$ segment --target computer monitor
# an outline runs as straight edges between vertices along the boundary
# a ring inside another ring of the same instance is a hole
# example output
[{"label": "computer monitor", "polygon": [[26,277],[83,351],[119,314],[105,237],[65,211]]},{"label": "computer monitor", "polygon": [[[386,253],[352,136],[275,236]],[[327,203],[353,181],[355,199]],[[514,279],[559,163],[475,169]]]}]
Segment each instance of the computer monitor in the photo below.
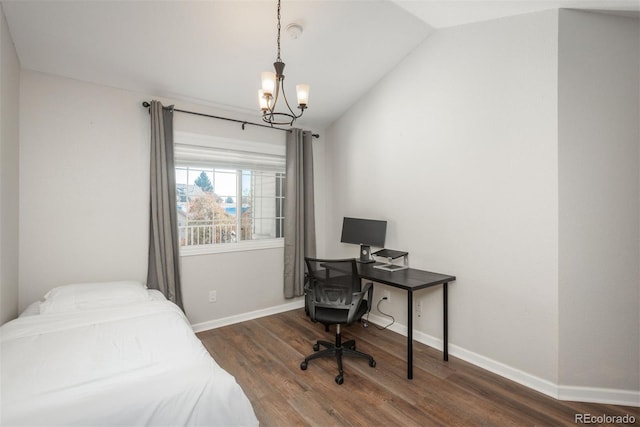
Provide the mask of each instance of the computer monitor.
[{"label": "computer monitor", "polygon": [[360,253],[359,262],[369,263],[374,261],[371,255],[371,246],[384,248],[386,233],[387,221],[344,217],[341,238],[341,242],[360,245]]}]

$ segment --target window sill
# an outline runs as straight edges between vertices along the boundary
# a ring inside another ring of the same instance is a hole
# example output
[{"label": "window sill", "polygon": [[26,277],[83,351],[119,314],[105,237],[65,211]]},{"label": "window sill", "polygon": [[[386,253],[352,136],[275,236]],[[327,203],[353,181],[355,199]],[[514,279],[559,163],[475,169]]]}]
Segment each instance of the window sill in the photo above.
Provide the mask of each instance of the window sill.
[{"label": "window sill", "polygon": [[244,241],[236,243],[231,243],[211,245],[205,245],[185,247],[180,247],[180,256],[194,256],[210,254],[259,250],[267,249],[280,248],[284,248],[284,238],[279,238],[275,239],[269,239],[248,241]]}]

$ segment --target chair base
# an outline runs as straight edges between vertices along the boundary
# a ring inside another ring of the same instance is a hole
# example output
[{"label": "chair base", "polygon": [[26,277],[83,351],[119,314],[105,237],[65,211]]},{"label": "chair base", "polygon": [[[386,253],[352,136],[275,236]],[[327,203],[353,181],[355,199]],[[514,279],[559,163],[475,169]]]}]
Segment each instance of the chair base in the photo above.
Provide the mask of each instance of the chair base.
[{"label": "chair base", "polygon": [[[356,350],[355,340],[350,340],[344,343],[341,342],[340,325],[337,325],[335,343],[322,340],[318,340],[313,347],[315,353],[306,357],[299,367],[303,370],[307,370],[308,362],[314,359],[325,357],[334,357],[337,359],[338,369],[338,374],[335,379],[336,383],[340,385],[344,380],[344,373],[342,360],[343,356],[352,356],[367,359],[370,367],[375,367],[376,363],[373,357],[370,355]],[[321,346],[325,347],[325,349],[319,352]]]}]

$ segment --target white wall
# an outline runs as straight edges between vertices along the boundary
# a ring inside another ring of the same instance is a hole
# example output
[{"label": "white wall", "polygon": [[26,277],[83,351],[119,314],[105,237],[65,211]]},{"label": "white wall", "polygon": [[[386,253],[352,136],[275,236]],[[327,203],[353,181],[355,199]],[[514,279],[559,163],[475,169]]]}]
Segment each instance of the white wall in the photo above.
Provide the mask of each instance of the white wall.
[{"label": "white wall", "polygon": [[[557,382],[558,327],[557,322],[557,238],[557,10],[439,30],[328,130],[327,157],[334,160],[328,170],[328,194],[334,194],[330,210],[332,241],[339,241],[341,216],[388,219],[387,248],[409,251],[410,266],[455,275],[458,280],[450,285],[450,343],[455,347],[497,362],[543,382]],[[438,338],[442,337],[441,290],[426,290],[414,295],[423,302],[423,314],[414,325],[417,331]],[[392,302],[386,310],[406,325],[405,292],[391,290]],[[355,247],[336,244],[334,250],[355,256]]]},{"label": "white wall", "polygon": [[[409,251],[411,266],[457,275],[457,281],[450,288],[450,340],[452,353],[551,395],[567,399],[638,405],[640,397],[640,229],[639,29],[637,19],[572,11],[549,11],[439,30],[328,130],[327,157],[335,160],[328,168],[328,194],[335,194],[329,206],[332,242],[338,242],[342,215],[388,219],[387,247]],[[441,334],[440,290],[419,292],[424,312],[417,322],[417,336],[437,344]],[[384,308],[402,322],[406,322],[405,294],[391,289],[393,301]],[[355,255],[355,248],[335,243],[330,251]]]},{"label": "white wall", "polygon": [[640,291],[640,174],[640,108],[640,23],[637,19],[576,11],[564,10],[560,14],[559,53],[559,192],[560,196],[559,283],[560,311],[559,382],[564,385],[640,391],[640,310],[638,302]]},{"label": "white wall", "polygon": [[23,70],[21,74],[20,175],[20,309],[42,297],[48,289],[66,283],[128,279],[144,281],[146,277],[148,230],[148,193],[149,147],[148,114],[140,105],[140,95]]},{"label": "white wall", "polygon": [[[144,281],[147,273],[148,227],[149,114],[140,104],[155,97],[23,70],[21,82],[20,195],[20,309],[39,298],[52,287],[71,282],[128,279]],[[192,323],[208,322],[288,303],[282,295],[282,248],[242,252],[182,257],[183,298],[187,315]],[[175,113],[174,130],[265,142],[285,134],[250,126],[243,132],[239,124]],[[252,119],[235,112],[226,112],[181,101],[160,99],[166,106],[175,103],[177,108],[248,120]],[[314,150],[320,170],[323,164],[323,142],[316,140]],[[206,302],[209,289],[218,290],[218,303],[213,304]],[[322,174],[317,190],[322,191]],[[324,216],[320,213],[319,227]]]},{"label": "white wall", "polygon": [[19,217],[18,205],[19,201],[19,97],[20,65],[1,5],[0,6],[0,325],[16,317],[18,313],[18,249],[19,239],[18,235]]}]

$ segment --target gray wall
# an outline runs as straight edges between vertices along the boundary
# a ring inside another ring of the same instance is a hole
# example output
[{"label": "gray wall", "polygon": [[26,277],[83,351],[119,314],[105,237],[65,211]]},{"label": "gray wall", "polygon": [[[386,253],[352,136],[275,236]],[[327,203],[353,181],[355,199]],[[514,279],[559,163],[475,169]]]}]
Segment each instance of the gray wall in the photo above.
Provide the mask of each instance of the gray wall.
[{"label": "gray wall", "polygon": [[20,64],[12,41],[1,5],[0,6],[0,324],[17,317],[18,311],[18,268],[19,186],[19,80]]},{"label": "gray wall", "polygon": [[640,27],[637,19],[600,14],[563,10],[560,14],[559,56],[559,221],[560,225],[559,254],[559,331],[559,383],[565,385],[640,390],[640,313],[638,304],[640,283],[639,263],[640,255],[640,166],[640,108]]}]

